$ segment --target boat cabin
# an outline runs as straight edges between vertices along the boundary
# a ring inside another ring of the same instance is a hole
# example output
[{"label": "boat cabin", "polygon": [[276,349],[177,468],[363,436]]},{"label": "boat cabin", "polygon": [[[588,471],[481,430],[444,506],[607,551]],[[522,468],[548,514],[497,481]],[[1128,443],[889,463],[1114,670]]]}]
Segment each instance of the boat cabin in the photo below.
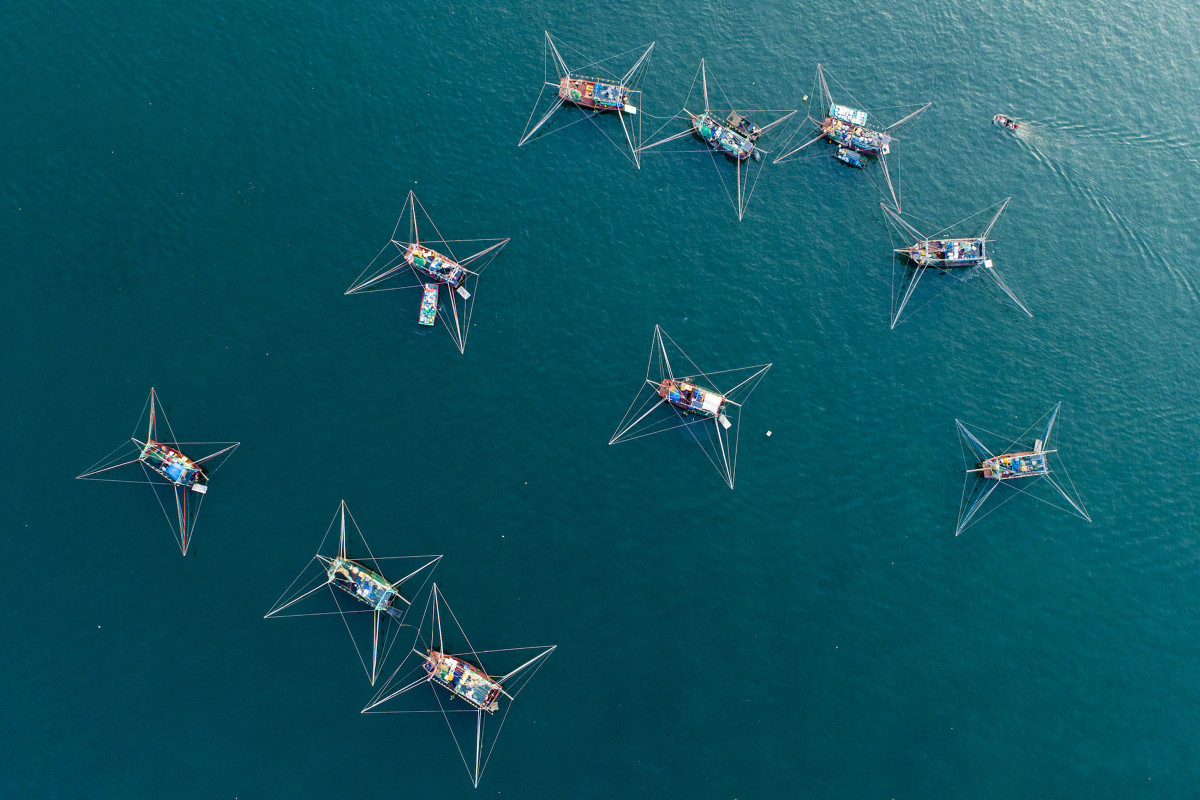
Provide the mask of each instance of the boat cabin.
[{"label": "boat cabin", "polygon": [[202,493],[206,491],[206,478],[202,469],[189,458],[178,450],[168,445],[150,441],[143,446],[139,456],[141,462],[174,484]]},{"label": "boat cabin", "polygon": [[866,124],[868,115],[866,111],[852,108],[834,103],[830,105],[829,116],[847,123],[851,125],[863,126]]},{"label": "boat cabin", "polygon": [[467,273],[466,269],[453,260],[419,244],[410,244],[406,250],[404,256],[405,261],[415,268],[435,279],[446,283],[457,289],[466,277]]},{"label": "boat cabin", "polygon": [[377,611],[383,611],[398,619],[402,616],[404,610],[393,607],[393,603],[399,595],[382,576],[356,561],[339,557],[331,560],[326,570],[328,582],[336,586]]},{"label": "boat cabin", "polygon": [[715,392],[709,391],[690,383],[667,379],[658,388],[659,395],[681,411],[691,414],[698,414],[709,417],[716,417],[722,412],[725,401],[725,397]]},{"label": "boat cabin", "polygon": [[[761,158],[752,141],[742,134],[717,121],[711,114],[707,113],[700,116],[692,115],[692,133],[713,149],[724,154],[730,159],[744,161],[753,155],[756,160]],[[743,123],[747,121],[739,117]]]},{"label": "boat cabin", "polygon": [[492,712],[498,710],[497,700],[502,690],[500,684],[489,677],[480,669],[459,658],[434,650],[429,650],[423,667],[433,681],[441,685],[477,709]]},{"label": "boat cabin", "polygon": [[911,246],[907,252],[909,259],[919,266],[958,267],[968,267],[983,264],[986,258],[984,242],[981,238],[970,238],[968,239],[949,239],[920,241]]},{"label": "boat cabin", "polygon": [[757,140],[761,134],[761,130],[756,126],[747,118],[734,110],[729,115],[726,121],[726,126],[746,138],[748,141],[753,142]]},{"label": "boat cabin", "polygon": [[635,114],[638,109],[628,103],[630,88],[620,85],[608,84],[589,78],[566,76],[561,79],[558,88],[558,96],[565,101],[581,107],[598,111],[612,110]]}]

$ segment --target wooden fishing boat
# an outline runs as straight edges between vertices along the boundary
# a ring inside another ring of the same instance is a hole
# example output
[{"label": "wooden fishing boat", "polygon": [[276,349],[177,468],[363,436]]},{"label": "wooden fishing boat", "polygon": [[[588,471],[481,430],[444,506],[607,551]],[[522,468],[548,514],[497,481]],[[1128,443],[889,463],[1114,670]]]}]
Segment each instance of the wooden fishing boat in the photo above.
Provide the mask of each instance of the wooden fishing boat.
[{"label": "wooden fishing boat", "polygon": [[1043,443],[1040,439],[1035,442],[1033,450],[1024,452],[1008,453],[991,457],[981,461],[978,469],[984,478],[996,480],[1006,480],[1040,476],[1048,473],[1047,452],[1055,452],[1043,450]]},{"label": "wooden fishing boat", "polygon": [[176,448],[151,440],[142,445],[138,460],[177,486],[188,488],[203,495],[207,490],[207,478],[202,468]]},{"label": "wooden fishing boat", "polygon": [[705,142],[709,147],[733,160],[744,161],[753,156],[756,161],[762,158],[754,145],[752,139],[730,125],[735,117],[740,127],[754,129],[753,125],[735,112],[730,115],[730,120],[721,122],[709,112],[699,115],[690,114],[693,135]]},{"label": "wooden fishing boat", "polygon": [[420,308],[418,320],[419,324],[427,326],[432,326],[435,324],[439,291],[439,284],[424,284],[423,296]]},{"label": "wooden fishing boat", "polygon": [[711,417],[717,417],[723,410],[726,398],[716,392],[704,389],[694,384],[669,378],[665,378],[658,387],[659,396],[669,402],[675,407],[685,413]]},{"label": "wooden fishing boat", "polygon": [[866,126],[868,116],[866,111],[837,104],[831,102],[828,114],[820,124],[821,134],[828,140],[842,147],[862,154],[875,156],[888,154],[890,150],[891,137],[888,133],[874,130]]},{"label": "wooden fishing boat", "polygon": [[407,601],[400,597],[395,587],[378,573],[362,564],[340,554],[326,562],[326,575],[328,583],[340,589],[376,611],[384,612],[398,620],[402,620],[405,608],[395,606],[398,598],[407,605]]},{"label": "wooden fishing boat", "polygon": [[447,284],[457,289],[466,277],[467,270],[452,259],[419,244],[409,244],[403,257],[407,263],[430,277]]},{"label": "wooden fishing boat", "polygon": [[567,75],[560,80],[558,87],[558,96],[565,101],[586,109],[598,111],[618,111],[634,115],[638,108],[628,103],[631,89],[624,85],[601,82],[597,79]]},{"label": "wooden fishing boat", "polygon": [[481,669],[460,658],[446,654],[437,650],[429,650],[423,666],[432,681],[442,686],[478,710],[493,712],[498,710],[497,699],[503,691],[499,682],[491,678]]},{"label": "wooden fishing boat", "polygon": [[917,241],[907,248],[899,251],[903,253],[917,266],[947,268],[972,267],[987,264],[985,238],[979,237],[972,238],[925,240]]}]

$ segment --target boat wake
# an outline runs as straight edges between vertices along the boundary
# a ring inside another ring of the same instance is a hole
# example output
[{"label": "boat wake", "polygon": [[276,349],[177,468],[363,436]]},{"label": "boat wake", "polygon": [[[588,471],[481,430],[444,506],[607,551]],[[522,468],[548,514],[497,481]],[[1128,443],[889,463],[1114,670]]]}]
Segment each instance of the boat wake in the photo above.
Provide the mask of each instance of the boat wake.
[{"label": "boat wake", "polygon": [[[1039,163],[1049,168],[1071,193],[1097,210],[1112,224],[1107,226],[1128,250],[1131,258],[1139,259],[1154,271],[1168,275],[1193,303],[1200,304],[1200,295],[1192,278],[1166,256],[1166,251],[1150,243],[1168,236],[1169,228],[1158,215],[1141,208],[1123,209],[1103,187],[1096,165],[1105,161],[1098,149],[1099,143],[1117,140],[1126,145],[1134,144],[1141,148],[1161,148],[1172,153],[1185,148],[1186,144],[1180,137],[1169,132],[1154,132],[1129,135],[1113,126],[1101,127],[1077,124],[1030,123],[1022,121],[1020,129],[1013,134]],[[1146,219],[1134,222],[1128,218],[1144,214]]]}]

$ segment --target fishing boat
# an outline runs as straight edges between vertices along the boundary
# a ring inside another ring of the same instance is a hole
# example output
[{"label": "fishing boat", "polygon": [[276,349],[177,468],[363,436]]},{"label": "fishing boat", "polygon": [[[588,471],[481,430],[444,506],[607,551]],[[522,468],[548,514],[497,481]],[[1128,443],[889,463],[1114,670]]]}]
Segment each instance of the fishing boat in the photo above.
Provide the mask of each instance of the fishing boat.
[{"label": "fishing boat", "polygon": [[[897,173],[895,182],[887,158],[899,140],[898,133],[901,128],[914,120],[930,107],[931,103],[895,105],[889,103],[887,108],[904,114],[894,122],[887,123],[874,112],[858,107],[860,102],[818,63],[815,83],[819,88],[810,101],[807,95],[803,98],[810,103],[805,122],[796,129],[791,140],[783,148],[784,152],[775,158],[773,163],[779,163],[796,158],[805,149],[823,141],[864,156],[877,158],[878,170],[882,175],[893,206],[899,211],[901,207],[899,163],[895,163]],[[845,105],[836,101],[830,87],[831,83],[839,91],[839,97],[851,99],[855,106]],[[838,154],[834,156],[852,166],[860,166]],[[861,168],[865,169],[871,161],[865,159]]]},{"label": "fishing boat", "polygon": [[916,266],[950,268],[986,265],[986,253],[985,240],[981,237],[973,238],[926,240],[917,241],[906,248],[896,251],[905,254]]},{"label": "fishing boat", "polygon": [[[633,400],[609,442],[613,445],[669,430],[684,429],[704,452],[708,460],[719,472],[730,489],[734,487],[739,432],[742,406],[772,365],[767,364],[712,371],[703,370],[656,324],[644,377]],[[696,380],[703,380],[707,386],[697,385]]]},{"label": "fishing boat", "polygon": [[[134,428],[146,431],[144,440],[132,436],[77,478],[83,480],[113,481],[125,483],[144,483],[151,486],[183,555],[187,555],[192,532],[211,479],[224,462],[240,445],[236,442],[188,442],[182,445],[176,440],[170,424],[158,403],[156,392],[152,387],[143,414]],[[191,451],[191,455],[183,454],[184,445]],[[148,414],[148,425],[143,426]]]},{"label": "fishing boat", "polygon": [[997,209],[977,236],[961,237],[946,234],[951,231],[961,230],[962,224],[989,210],[980,211],[942,229],[932,236],[921,232],[885,203],[879,204],[889,225],[900,240],[901,247],[894,248],[892,329],[898,324],[922,276],[930,270],[946,274],[953,269],[971,270],[979,267],[1028,317],[1033,315],[998,272],[989,253],[990,233],[1009,203],[1010,198],[990,207]]},{"label": "fishing boat", "polygon": [[718,393],[704,389],[692,383],[666,378],[659,385],[658,392],[660,397],[685,413],[711,417],[717,417],[722,411],[726,398]]},{"label": "fishing boat", "polygon": [[[420,593],[442,556],[388,556],[377,559],[343,500],[317,551],[266,614],[265,618],[308,617],[338,614],[352,643],[365,674],[373,687],[381,674],[415,594]],[[326,546],[336,529],[336,550]],[[368,555],[350,556],[352,549]],[[384,563],[392,579],[384,578]],[[353,602],[343,600],[343,593],[353,598]]]},{"label": "fishing boat", "polygon": [[[1022,434],[1013,439],[956,420],[965,471],[956,535],[989,514],[981,512],[992,494],[1011,490],[1087,521],[1091,519],[1061,458],[1061,453],[1050,444],[1061,405],[1060,401]],[[1029,431],[1042,429],[1031,441],[1025,438]]]},{"label": "fishing boat", "polygon": [[637,108],[628,102],[631,90],[628,86],[602,82],[598,79],[566,75],[561,78],[558,87],[558,96],[564,101],[586,109],[598,111],[618,111],[630,114],[636,114]]},{"label": "fishing boat", "polygon": [[978,469],[984,478],[996,480],[1006,480],[1044,475],[1049,472],[1043,443],[1040,439],[1035,442],[1033,450],[1025,452],[1011,453],[991,457],[980,462]]},{"label": "fishing boat", "polygon": [[[644,151],[687,138],[698,139],[710,150],[723,155],[736,166],[735,186],[727,186],[723,167],[711,158],[727,196],[737,212],[739,221],[743,217],[748,203],[761,174],[763,155],[768,151],[759,144],[759,139],[797,114],[796,110],[781,111],[766,109],[753,109],[747,104],[739,104],[743,111],[736,110],[729,104],[713,105],[709,89],[709,77],[706,62],[702,59],[694,81],[681,109],[671,120],[679,119],[681,128],[639,148]],[[697,152],[689,148],[669,152],[690,153]],[[728,96],[718,88],[717,95],[724,99]],[[701,108],[696,102],[703,99],[702,110],[692,111]]]},{"label": "fishing boat", "polygon": [[874,130],[866,126],[868,112],[831,102],[828,114],[820,124],[821,133],[828,140],[842,147],[862,154],[876,156],[890,153],[891,136],[886,133]]},{"label": "fishing boat", "polygon": [[711,148],[725,155],[732,160],[743,161],[753,156],[756,161],[761,159],[761,155],[754,146],[753,139],[731,126],[735,117],[743,127],[754,129],[754,126],[736,112],[731,113],[727,122],[721,122],[708,111],[700,115],[691,115],[693,135],[705,142]]},{"label": "fishing boat", "polygon": [[410,265],[433,278],[446,283],[452,287],[457,289],[468,273],[462,266],[455,261],[429,248],[414,243],[409,245],[404,254],[405,261]]},{"label": "fishing boat", "polygon": [[[326,568],[327,582],[345,592],[376,611],[385,613],[399,621],[402,619],[408,603],[398,593],[395,586],[383,578],[383,576],[359,562],[345,557],[344,552],[328,560]],[[397,607],[397,599],[405,606]]]},{"label": "fishing boat", "polygon": [[[555,646],[478,649],[473,646],[438,586],[434,584],[421,621],[416,627],[416,639],[402,663],[363,709],[363,713],[413,714],[420,716],[440,713],[475,787],[492,759],[493,749],[509,713],[528,683],[555,650]],[[392,703],[402,697],[407,697],[403,702]]]},{"label": "fishing boat", "polygon": [[427,326],[434,326],[436,317],[438,297],[439,293],[439,284],[424,284],[423,296],[420,308],[418,320],[419,324]]},{"label": "fishing boat", "polygon": [[1011,118],[1003,114],[998,114],[994,116],[993,122],[996,126],[1005,128],[1011,131],[1017,131],[1019,127],[1019,123]]},{"label": "fishing boat", "polygon": [[499,682],[491,678],[483,671],[460,658],[449,655],[437,650],[428,650],[423,669],[429,674],[432,681],[442,686],[480,711],[495,712],[499,707],[497,700],[503,690]]},{"label": "fishing boat", "polygon": [[604,57],[585,56],[574,48],[569,51],[579,55],[583,62],[571,67],[559,51],[560,43],[546,31],[544,50],[544,79],[517,146],[523,146],[538,136],[563,130],[581,120],[577,117],[572,121],[559,125],[550,124],[564,106],[574,106],[588,113],[584,114],[605,138],[622,150],[635,166],[640,168],[640,150],[642,142],[642,120],[645,115],[638,115],[638,106],[643,104],[641,87],[647,72],[654,44]]},{"label": "fishing boat", "polygon": [[207,490],[207,477],[202,468],[176,448],[150,439],[142,446],[138,460],[177,486],[188,488],[203,495]]},{"label": "fishing boat", "polygon": [[836,159],[850,166],[860,169],[865,169],[867,164],[866,161],[862,155],[854,151],[844,147],[838,147],[835,156]]}]

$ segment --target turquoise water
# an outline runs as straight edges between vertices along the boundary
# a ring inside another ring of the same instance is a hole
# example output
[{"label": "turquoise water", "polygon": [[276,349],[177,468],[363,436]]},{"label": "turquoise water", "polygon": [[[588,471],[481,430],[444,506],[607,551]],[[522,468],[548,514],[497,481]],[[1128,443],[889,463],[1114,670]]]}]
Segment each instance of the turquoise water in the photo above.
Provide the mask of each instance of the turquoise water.
[{"label": "turquoise water", "polygon": [[[911,3],[850,10],[840,3],[584,4],[48,4],[19,1],[9,5],[0,146],[6,261],[2,419],[5,580],[1,795],[16,797],[328,797],[336,792],[571,797],[1178,797],[1191,795],[1200,716],[1195,456],[1198,287],[1196,109],[1200,27],[1192,5]],[[936,101],[899,145],[905,211],[935,224],[1013,196],[996,233],[996,263],[1035,315],[1030,319],[981,282],[951,288],[890,331],[891,245],[873,183],[827,158],[769,167],[739,224],[706,161],[648,154],[638,172],[586,123],[516,149],[541,74],[544,29],[598,55],[657,40],[642,109],[654,117],[674,114],[702,56],[731,96],[750,107],[795,106],[820,62],[871,106]],[[314,549],[343,497],[378,553],[446,553],[436,577],[477,647],[560,645],[517,702],[478,790],[473,790],[440,719],[358,714],[372,693],[337,621],[260,619]],[[736,490],[729,491],[693,444],[671,435],[606,447],[637,385],[656,322],[707,369],[775,363],[744,412]],[[415,324],[417,295],[341,296],[386,239],[411,188],[448,237],[512,236],[512,243],[484,275],[466,353]],[[1017,432],[1060,399],[1059,445],[1094,522],[1014,501],[955,539],[962,466],[953,419]],[[188,558],[182,559],[148,489],[71,480],[128,434],[153,384],[181,438],[244,443],[212,483]],[[1029,123],[1020,139],[990,125],[999,110]]]}]

